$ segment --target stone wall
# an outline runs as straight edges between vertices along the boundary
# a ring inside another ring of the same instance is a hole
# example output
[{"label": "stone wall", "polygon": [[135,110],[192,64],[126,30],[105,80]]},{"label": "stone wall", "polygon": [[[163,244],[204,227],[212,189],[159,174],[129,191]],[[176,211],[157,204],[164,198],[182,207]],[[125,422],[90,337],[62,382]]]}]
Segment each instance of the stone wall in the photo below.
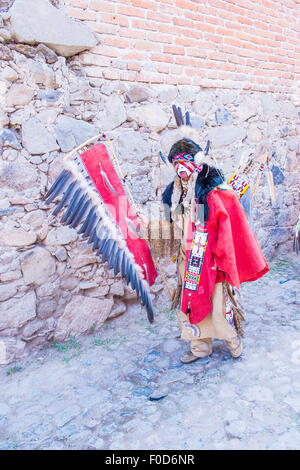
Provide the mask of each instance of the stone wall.
[{"label": "stone wall", "polygon": [[[271,206],[267,182],[264,175],[255,197],[253,211],[256,233],[268,259],[291,251],[293,231],[299,212],[299,171],[297,154],[299,139],[299,103],[288,95],[246,90],[230,90],[197,86],[156,84],[139,84],[96,77],[88,77],[81,55],[63,57],[53,50],[58,48],[48,37],[47,44],[32,41],[30,45],[18,42],[7,13],[2,18],[0,29],[0,103],[0,159],[0,362],[5,364],[52,339],[59,341],[100,328],[105,320],[123,313],[129,308],[140,309],[130,288],[98,261],[88,245],[80,239],[74,230],[63,226],[51,216],[51,210],[43,203],[43,195],[60,172],[64,154],[101,130],[107,132],[113,143],[136,200],[146,212],[151,202],[159,201],[162,187],[166,185],[172,176],[159,166],[159,149],[167,150],[169,139],[176,127],[171,111],[172,102],[191,112],[194,125],[198,128],[200,142],[205,143],[208,137],[212,143],[212,154],[229,178],[237,165],[242,151],[249,148],[255,152],[262,141],[269,147],[277,196],[275,205]],[[151,290],[157,310],[168,300],[160,279]],[[166,259],[161,262],[172,288],[176,266]],[[63,44],[67,56],[73,44]]]}]

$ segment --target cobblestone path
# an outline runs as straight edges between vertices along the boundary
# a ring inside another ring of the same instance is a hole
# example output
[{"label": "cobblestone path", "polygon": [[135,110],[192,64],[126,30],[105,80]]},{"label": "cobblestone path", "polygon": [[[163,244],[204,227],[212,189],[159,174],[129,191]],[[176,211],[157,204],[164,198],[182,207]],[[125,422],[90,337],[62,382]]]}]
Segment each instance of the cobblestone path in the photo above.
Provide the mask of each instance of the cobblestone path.
[{"label": "cobblestone path", "polygon": [[0,449],[163,449],[300,449],[300,425],[299,421],[300,403],[300,268],[299,259],[292,257],[285,260],[272,262],[270,272],[261,280],[241,286],[242,299],[247,312],[243,356],[236,360],[232,359],[223,341],[214,341],[213,355],[189,365],[180,364],[180,356],[188,349],[188,344],[178,339],[179,331],[175,315],[169,311],[167,301],[164,309],[157,312],[155,324],[149,325],[145,312],[137,305],[133,305],[127,314],[114,320],[95,333],[62,344],[52,343],[23,360],[0,368]]}]

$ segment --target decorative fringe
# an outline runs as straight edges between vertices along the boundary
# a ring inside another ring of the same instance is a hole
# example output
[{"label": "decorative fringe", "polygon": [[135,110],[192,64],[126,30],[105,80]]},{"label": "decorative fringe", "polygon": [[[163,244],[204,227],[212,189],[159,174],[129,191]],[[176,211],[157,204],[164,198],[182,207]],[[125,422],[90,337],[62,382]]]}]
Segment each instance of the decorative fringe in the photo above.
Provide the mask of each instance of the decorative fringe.
[{"label": "decorative fringe", "polygon": [[171,201],[171,215],[173,215],[175,213],[180,201],[180,200],[183,190],[180,178],[176,175],[174,179],[174,186]]},{"label": "decorative fringe", "polygon": [[167,220],[163,219],[151,219],[148,226],[148,231],[147,238],[151,247],[151,252],[152,256],[156,258],[173,257],[174,253],[178,253],[180,245],[182,234],[182,228],[173,222],[172,223]]},{"label": "decorative fringe", "polygon": [[242,337],[244,336],[243,323],[244,320],[245,322],[245,311],[241,303],[240,299],[240,295],[239,292],[236,299],[236,294],[233,294],[232,288],[231,287],[227,281],[223,284],[225,284],[225,288],[227,292],[231,302],[234,316],[234,325],[236,330],[238,334]]},{"label": "decorative fringe", "polygon": [[181,298],[182,289],[182,285],[180,285],[178,284],[176,288],[175,288],[173,293],[172,298],[171,310],[173,310],[178,306],[179,306]]}]

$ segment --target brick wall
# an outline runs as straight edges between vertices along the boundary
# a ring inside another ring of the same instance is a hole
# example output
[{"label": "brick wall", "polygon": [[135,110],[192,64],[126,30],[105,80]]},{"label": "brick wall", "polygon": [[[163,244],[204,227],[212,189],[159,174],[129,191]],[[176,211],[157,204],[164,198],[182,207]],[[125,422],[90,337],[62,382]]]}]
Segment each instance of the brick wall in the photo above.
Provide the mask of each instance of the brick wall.
[{"label": "brick wall", "polygon": [[100,44],[90,52],[81,54],[81,60],[86,66],[87,74],[92,77],[100,77],[134,82],[199,85],[213,87],[248,89],[275,92],[289,92],[295,88],[300,75],[300,0],[64,0],[65,8],[68,14],[89,24],[97,34]]}]

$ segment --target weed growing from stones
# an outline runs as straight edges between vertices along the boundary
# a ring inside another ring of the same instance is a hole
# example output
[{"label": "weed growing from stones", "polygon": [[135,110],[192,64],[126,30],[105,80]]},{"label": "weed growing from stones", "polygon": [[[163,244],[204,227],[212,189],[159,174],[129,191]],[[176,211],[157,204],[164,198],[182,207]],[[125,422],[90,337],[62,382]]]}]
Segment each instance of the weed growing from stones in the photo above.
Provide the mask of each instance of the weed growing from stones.
[{"label": "weed growing from stones", "polygon": [[19,372],[23,369],[22,368],[21,366],[16,366],[9,368],[7,371],[7,375],[11,375],[17,372]]}]

